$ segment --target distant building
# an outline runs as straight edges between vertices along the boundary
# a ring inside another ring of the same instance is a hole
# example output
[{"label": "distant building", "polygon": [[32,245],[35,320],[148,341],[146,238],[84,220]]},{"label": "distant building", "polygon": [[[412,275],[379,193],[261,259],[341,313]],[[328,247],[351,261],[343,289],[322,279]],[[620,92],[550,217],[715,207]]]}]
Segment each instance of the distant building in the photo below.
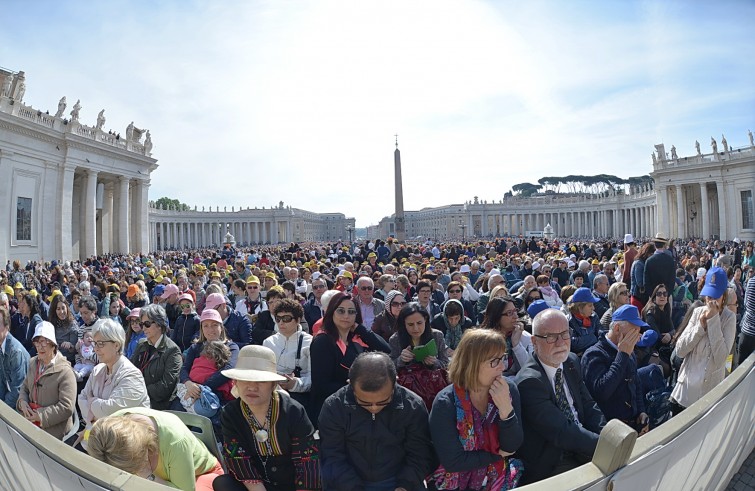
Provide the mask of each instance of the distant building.
[{"label": "distant building", "polygon": [[[660,232],[672,238],[711,238],[755,240],[755,214],[753,200],[755,189],[755,146],[752,140],[752,133],[748,133],[749,145],[733,148],[724,145],[715,152],[680,158],[676,156],[676,149],[672,148],[672,158],[667,157],[664,145],[657,145],[653,158],[652,182],[623,190],[598,194],[546,194],[529,197],[509,196],[494,202],[482,201],[477,197],[464,203],[404,212],[406,236],[410,238],[421,236],[441,240],[459,240],[464,238],[526,235],[526,231],[542,231],[547,224],[551,224],[555,236],[588,238],[619,237],[631,232],[635,237],[650,237]],[[395,233],[394,215],[382,219],[377,226],[368,229],[377,233],[371,237],[388,237]]]}]

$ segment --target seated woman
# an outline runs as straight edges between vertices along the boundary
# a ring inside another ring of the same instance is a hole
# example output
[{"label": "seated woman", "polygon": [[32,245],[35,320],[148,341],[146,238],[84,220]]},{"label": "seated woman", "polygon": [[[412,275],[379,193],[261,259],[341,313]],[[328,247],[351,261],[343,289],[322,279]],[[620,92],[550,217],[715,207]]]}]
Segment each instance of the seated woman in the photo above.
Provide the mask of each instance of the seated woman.
[{"label": "seated woman", "polygon": [[313,440],[314,428],[303,407],[285,392],[276,390],[278,383],[287,381],[286,377],[277,373],[276,354],[268,347],[247,345],[240,352],[236,368],[223,371],[224,376],[235,380],[234,393],[238,398],[225,406],[221,413],[221,420],[225,459],[230,474],[219,477],[214,484],[215,491],[294,491],[302,488],[315,489],[314,474],[306,472],[301,457],[313,450]]},{"label": "seated woman", "polygon": [[518,460],[508,458],[519,448],[523,440],[519,394],[515,384],[502,375],[507,347],[503,337],[489,329],[470,329],[464,335],[449,365],[449,377],[452,383],[438,394],[433,404],[429,418],[431,437],[441,465],[427,480],[438,489],[453,490],[485,490],[510,489],[515,486],[521,477],[522,465]]},{"label": "seated woman", "polygon": [[38,426],[56,438],[61,439],[72,429],[76,395],[76,377],[70,364],[58,350],[53,325],[45,320],[37,325],[32,341],[37,350],[37,355],[30,359],[28,371],[20,392],[16,408],[26,419]]},{"label": "seated woman", "polygon": [[610,286],[608,293],[609,308],[600,319],[600,323],[602,330],[609,331],[613,312],[620,307],[629,303],[629,292],[626,284],[622,282],[616,282]]},{"label": "seated woman", "polygon": [[171,402],[176,396],[176,388],[182,364],[182,358],[178,346],[167,337],[168,321],[167,315],[163,306],[152,304],[141,309],[140,316],[145,339],[141,340],[130,360],[143,374],[150,400],[150,406],[154,409],[162,410],[170,408]]},{"label": "seated woman", "polygon": [[93,369],[84,388],[77,398],[82,417],[88,428],[97,420],[110,415],[121,409],[131,407],[150,407],[148,394],[142,373],[123,355],[123,347],[125,343],[123,328],[111,319],[101,319],[94,324],[92,331],[95,352],[100,363]]},{"label": "seated woman", "polygon": [[[314,415],[319,415],[319,411],[326,398],[347,384],[349,367],[356,357],[365,350],[383,352],[387,354],[391,351],[389,344],[380,336],[366,328],[361,322],[361,313],[349,295],[339,291],[331,299],[323,319],[322,330],[313,340],[310,349],[312,373],[312,407]],[[358,335],[362,343],[367,344],[367,349],[355,340]]]},{"label": "seated woman", "polygon": [[18,309],[12,320],[12,324],[13,328],[11,332],[16,339],[20,342],[33,357],[36,353],[32,339],[37,327],[42,321],[38,303],[35,296],[28,292],[24,291],[22,286],[17,292]]},{"label": "seated woman", "polygon": [[512,297],[498,297],[490,300],[486,308],[485,315],[481,327],[493,330],[502,334],[505,340],[506,350],[502,369],[505,375],[515,375],[528,360],[533,350],[530,333],[524,330],[524,325],[518,316],[518,311]]},{"label": "seated woman", "polygon": [[277,303],[274,311],[275,321],[278,327],[278,332],[263,341],[263,346],[270,348],[276,355],[276,367],[277,373],[285,377],[285,381],[279,383],[280,387],[287,391],[290,395],[307,409],[309,408],[311,383],[310,347],[313,336],[303,331],[300,323],[304,314],[302,306],[297,300],[285,299]]},{"label": "seated woman", "polygon": [[558,292],[552,287],[549,276],[542,274],[537,276],[536,280],[538,288],[543,296],[543,299],[547,302],[549,306],[559,308],[563,305]]},{"label": "seated woman", "polygon": [[132,309],[127,317],[127,321],[125,339],[124,355],[130,359],[134,352],[140,340],[146,338],[142,328],[140,317],[141,308],[136,308]]},{"label": "seated woman", "polygon": [[[397,332],[392,335],[389,341],[391,349],[390,357],[399,369],[405,367],[416,361],[430,368],[447,368],[449,360],[446,351],[446,347],[443,333],[430,327],[429,313],[420,307],[418,303],[412,302],[402,308],[397,319]],[[431,355],[420,360],[416,360],[413,348],[425,345],[435,339],[437,355]]]},{"label": "seated woman", "polygon": [[463,332],[472,327],[472,320],[468,317],[464,315],[464,309],[461,301],[454,299],[449,299],[444,304],[443,311],[434,318],[431,323],[432,328],[441,332],[444,337],[446,348],[446,355],[450,358],[460,342]]},{"label": "seated woman", "polygon": [[121,325],[125,325],[125,319],[130,311],[121,300],[116,285],[112,285],[107,288],[108,292],[103,299],[101,304],[99,316],[101,318],[109,318],[115,321]]},{"label": "seated woman", "polygon": [[268,290],[266,296],[266,301],[268,309],[262,311],[257,315],[257,319],[253,327],[252,334],[252,339],[255,344],[261,345],[266,338],[273,335],[276,331],[275,319],[273,317],[273,313],[277,303],[286,298],[285,292],[281,286],[275,285]]},{"label": "seated woman", "polygon": [[[230,380],[222,374],[222,370],[230,369],[235,366],[239,351],[238,345],[234,342],[227,338],[224,325],[219,313],[213,309],[206,309],[200,318],[201,326],[198,340],[187,351],[185,361],[180,371],[179,380],[186,386],[186,397],[196,400],[200,397],[202,384],[213,391],[221,403],[226,403],[233,399]],[[204,353],[207,344],[214,341],[220,341],[228,348],[229,356],[225,364],[218,367],[216,358],[208,353]],[[176,410],[182,410],[178,397],[174,402],[172,408]]]},{"label": "seated woman", "polygon": [[569,318],[569,324],[572,334],[571,347],[571,351],[581,356],[584,351],[598,341],[598,337],[600,322],[594,310],[594,305],[598,300],[587,287],[581,287],[574,292],[568,304],[569,313],[567,317]]},{"label": "seated woman", "polygon": [[49,314],[50,321],[55,328],[56,343],[61,353],[69,362],[72,365],[76,363],[75,359],[77,351],[76,346],[79,339],[79,330],[63,294],[57,294],[52,299]]},{"label": "seated woman", "polygon": [[645,306],[642,311],[643,320],[649,324],[650,328],[656,331],[660,336],[656,348],[663,346],[669,346],[675,333],[671,312],[672,308],[669,301],[670,292],[666,288],[665,284],[659,284],[652,292]]},{"label": "seated woman", "polygon": [[397,290],[392,290],[385,295],[385,309],[375,317],[372,327],[372,331],[380,335],[387,342],[396,331],[396,320],[401,310],[407,303],[402,293]]},{"label": "seated woman", "polygon": [[205,446],[176,415],[166,412],[147,408],[135,407],[119,410],[110,416],[97,420],[92,428],[87,441],[87,452],[93,457],[126,472],[185,491],[213,491],[212,481],[224,473],[221,464]]}]

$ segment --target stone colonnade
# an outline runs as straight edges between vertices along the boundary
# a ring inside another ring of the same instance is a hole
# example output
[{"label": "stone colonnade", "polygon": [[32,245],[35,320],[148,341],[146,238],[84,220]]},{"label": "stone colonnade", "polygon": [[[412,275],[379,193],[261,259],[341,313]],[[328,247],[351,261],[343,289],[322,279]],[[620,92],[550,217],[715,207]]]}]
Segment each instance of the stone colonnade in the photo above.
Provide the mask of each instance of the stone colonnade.
[{"label": "stone colonnade", "polygon": [[233,235],[236,242],[240,244],[264,244],[284,242],[288,242],[292,240],[290,220],[275,220],[253,221],[223,218],[209,219],[188,219],[184,221],[178,221],[171,219],[162,220],[157,215],[150,223],[150,242],[153,250],[211,247],[223,244],[227,233]]}]

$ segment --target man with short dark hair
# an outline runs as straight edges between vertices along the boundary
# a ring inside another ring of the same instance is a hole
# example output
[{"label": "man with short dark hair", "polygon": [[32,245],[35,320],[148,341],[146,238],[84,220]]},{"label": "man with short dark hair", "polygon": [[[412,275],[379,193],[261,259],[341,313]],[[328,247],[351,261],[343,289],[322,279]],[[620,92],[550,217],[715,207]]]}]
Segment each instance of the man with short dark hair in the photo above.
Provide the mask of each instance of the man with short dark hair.
[{"label": "man with short dark hair", "polygon": [[658,284],[663,284],[666,286],[667,292],[673,292],[675,284],[675,262],[672,256],[666,252],[666,249],[668,241],[659,232],[653,240],[656,249],[655,253],[646,260],[644,270],[644,290],[647,294],[651,294]]},{"label": "man with short dark hair", "polygon": [[384,353],[362,353],[353,363],[349,371],[349,384],[339,390],[325,401],[319,419],[321,469],[324,489],[348,491],[366,489],[377,491],[417,491],[425,488],[423,480],[437,465],[430,437],[427,409],[419,396],[396,383],[396,369],[391,359]]},{"label": "man with short dark hair", "polygon": [[439,305],[432,300],[432,284],[427,280],[420,280],[417,284],[416,289],[417,293],[414,299],[420,306],[423,309],[427,311],[431,319],[441,312]]},{"label": "man with short dark hair", "polygon": [[532,342],[535,352],[530,359],[517,374],[517,385],[520,393],[523,419],[524,442],[517,452],[525,462],[524,483],[532,483],[582,465],[591,459],[597,445],[599,434],[606,422],[602,413],[593,400],[582,379],[582,374],[577,356],[570,352],[569,324],[565,315],[557,309],[545,309],[534,317]]}]

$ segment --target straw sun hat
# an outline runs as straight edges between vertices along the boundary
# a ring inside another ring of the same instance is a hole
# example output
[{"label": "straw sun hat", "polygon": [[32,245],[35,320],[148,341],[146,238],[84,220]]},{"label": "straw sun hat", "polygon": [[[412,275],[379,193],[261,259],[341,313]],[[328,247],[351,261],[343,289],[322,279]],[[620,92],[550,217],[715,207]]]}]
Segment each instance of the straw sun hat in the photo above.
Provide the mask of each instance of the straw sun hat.
[{"label": "straw sun hat", "polygon": [[253,345],[247,345],[240,350],[235,368],[224,370],[221,373],[228,378],[236,380],[255,382],[282,382],[287,380],[286,377],[279,375],[276,370],[276,357],[274,352],[269,348],[263,346]]}]

